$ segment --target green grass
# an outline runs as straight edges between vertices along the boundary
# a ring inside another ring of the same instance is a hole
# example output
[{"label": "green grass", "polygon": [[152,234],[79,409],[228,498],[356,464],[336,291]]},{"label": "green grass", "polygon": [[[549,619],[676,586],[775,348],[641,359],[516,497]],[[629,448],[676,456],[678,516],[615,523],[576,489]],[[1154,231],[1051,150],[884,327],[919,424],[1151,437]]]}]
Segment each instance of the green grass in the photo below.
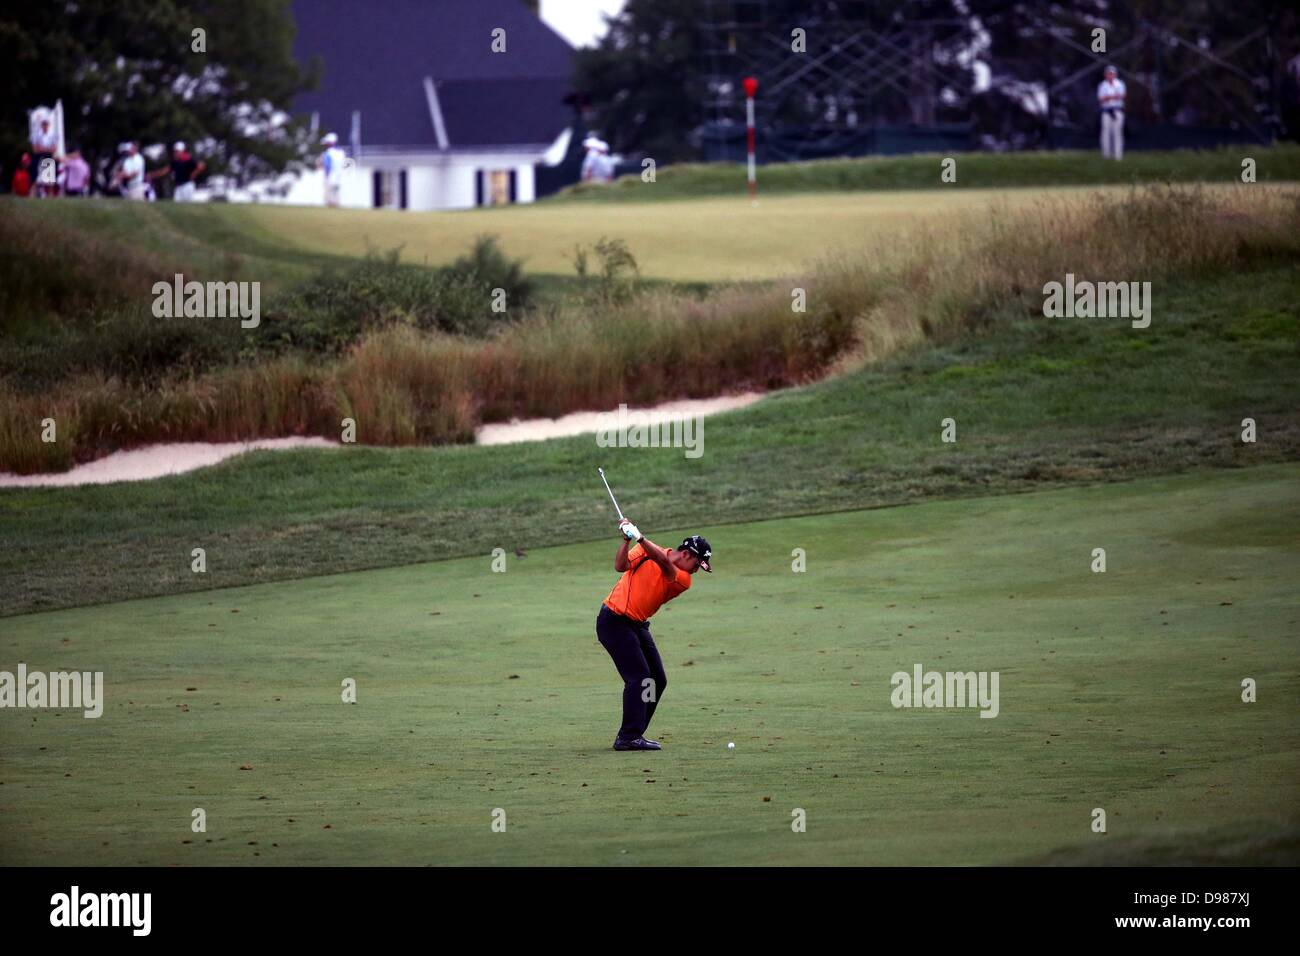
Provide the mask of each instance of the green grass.
[{"label": "green grass", "polygon": [[[257,453],[190,474],[148,482],[76,488],[1,490],[0,614],[478,554],[589,538],[602,534],[611,516],[593,472],[604,465],[634,519],[654,528],[897,504],[922,498],[971,496],[1300,458],[1300,272],[1288,266],[1154,288],[1156,310],[1149,330],[1132,330],[1124,320],[1047,320],[1030,312],[1032,296],[992,317],[984,332],[930,347],[812,386],[781,393],[745,410],[705,420],[703,458],[688,461],[677,450],[601,449],[590,436],[510,446]],[[208,549],[208,574],[191,574],[188,554],[195,546]],[[1257,444],[1239,442],[1240,421],[1249,415],[1260,425]],[[957,444],[940,443],[940,421],[957,419]]]},{"label": "green grass", "polygon": [[[881,192],[765,195],[755,208],[741,194],[650,204],[556,202],[458,212],[416,213],[388,210],[350,210],[262,205],[129,204],[110,200],[43,204],[38,211],[102,236],[185,260],[197,275],[263,281],[269,293],[324,266],[362,256],[369,250],[401,248],[404,263],[444,266],[466,251],[477,235],[498,235],[507,255],[524,258],[526,271],[542,281],[540,293],[565,294],[575,283],[573,252],[577,244],[591,245],[600,236],[625,239],[645,279],[696,289],[708,284],[770,280],[794,275],[825,256],[871,247],[883,240],[902,243],[929,230],[947,228],[962,214],[1010,213],[1045,200],[1082,201],[1098,191],[1123,196],[1124,186],[1057,186],[1046,182],[1040,187],[1017,189],[951,187]],[[1234,189],[1231,177],[1207,189]]]},{"label": "green grass", "polygon": [[[624,239],[640,266],[641,276],[677,283],[755,282],[797,276],[822,258],[874,249],[885,243],[900,245],[952,229],[966,215],[1008,215],[1046,201],[1081,204],[1099,192],[1119,197],[1129,193],[1129,183],[1063,185],[1046,180],[1038,186],[1014,189],[968,184],[959,189],[934,183],[928,188],[837,192],[830,186],[812,192],[764,193],[755,207],[740,190],[700,196],[663,194],[664,203],[553,202],[450,213],[411,213],[389,210],[337,210],[259,205],[215,207],[213,214],[255,234],[264,233],[294,247],[319,254],[358,256],[374,245],[402,247],[405,260],[437,266],[449,262],[483,232],[499,235],[507,255],[524,258],[529,274],[572,275],[574,245],[589,245],[601,235]],[[1225,196],[1242,184],[1235,176],[1211,179],[1205,190]],[[1300,172],[1283,178],[1300,181]]]},{"label": "green grass", "polygon": [[[607,286],[573,273],[522,276],[508,271],[513,264],[489,253],[497,248],[486,232],[467,237],[460,249],[444,248],[438,269],[413,259],[396,236],[370,236],[356,254],[313,252],[266,231],[253,219],[226,205],[146,204],[105,201],[31,203],[5,197],[0,206],[0,392],[6,384],[23,393],[54,393],[62,382],[87,374],[153,387],[246,362],[267,362],[287,353],[332,361],[369,331],[394,324],[481,337],[527,315],[606,301]],[[153,285],[181,273],[187,280],[260,282],[260,326],[252,333],[235,322],[201,317],[155,317]],[[676,294],[685,302],[698,301],[710,285],[632,276],[627,279],[626,292]],[[498,286],[507,292],[508,315],[495,314],[487,305]],[[488,258],[459,260],[472,244]],[[12,465],[0,449],[0,470]]]},{"label": "green grass", "polygon": [[319,270],[344,264],[341,257],[305,250],[283,242],[248,219],[228,211],[235,207],[169,203],[131,203],[102,199],[32,204],[6,197],[4,213],[35,229],[42,222],[76,229],[82,234],[130,249],[184,269],[188,277],[262,281],[268,293],[281,290]]},{"label": "green grass", "polygon": [[[722,287],[701,299],[696,290],[658,289],[629,298],[596,287],[529,309],[503,261],[470,281],[439,276],[413,265],[365,269],[345,281],[271,299],[256,331],[213,319],[156,320],[142,291],[179,268],[58,217],[100,215],[77,204],[0,204],[0,240],[32,231],[16,228],[28,219],[47,228],[39,257],[1,256],[0,334],[13,339],[0,358],[0,468],[24,473],[60,469],[126,447],[165,441],[223,441],[304,433],[334,438],[347,417],[363,424],[361,440],[372,446],[464,442],[478,424],[516,417],[555,416],[629,400],[642,404],[717,394],[719,390],[794,386],[822,376],[848,353],[878,361],[924,338],[978,322],[1066,271],[1106,278],[1131,273],[1167,283],[1296,260],[1295,189],[1225,184],[1219,188],[1152,187],[1095,194],[1032,191],[873,194],[870,203],[846,203],[841,196],[785,197],[784,211],[743,211],[745,242],[714,242],[733,257],[750,242],[782,258],[787,269],[791,245],[831,242],[836,249],[802,276],[742,288]],[[390,243],[419,221],[334,210],[239,210],[230,222],[267,212],[280,229],[313,218],[313,239],[385,228]],[[644,239],[647,226],[701,240],[718,236],[709,209],[739,224],[717,199],[651,207],[617,207],[631,214]],[[532,235],[540,248],[563,249],[563,218],[602,218],[605,207],[551,207],[521,211],[511,241]],[[452,330],[487,332],[489,293],[498,284],[513,287],[511,319],[493,326],[491,339],[442,335]],[[41,442],[33,424],[53,417],[61,426],[57,445]],[[727,271],[702,248],[683,250],[703,272]],[[872,224],[854,240],[831,227],[838,213],[842,225],[855,219]],[[808,292],[808,311],[792,314],[794,288]],[[54,245],[64,244],[79,275],[73,277]],[[14,312],[29,314],[24,332],[12,333]],[[182,212],[224,218],[224,208]],[[118,204],[123,222],[135,217],[131,204]],[[800,230],[811,231],[817,242],[799,244]]]},{"label": "green grass", "polygon": [[[622,236],[649,274],[674,283],[776,278],[829,251],[848,251],[867,272],[882,236],[906,262],[870,306],[875,363],[707,422],[702,460],[670,450],[599,449],[590,436],[526,445],[260,453],[163,481],[64,489],[0,489],[0,668],[104,670],[109,702],[100,721],[67,712],[0,710],[0,864],[677,864],[1300,863],[1300,732],[1294,719],[1300,535],[1300,273],[1273,209],[1267,229],[1240,205],[1207,222],[1172,215],[1184,198],[1131,196],[1126,209],[1162,221],[1161,229],[1085,229],[1077,216],[1026,227],[1003,211],[1051,195],[1089,164],[1079,156],[961,157],[957,187],[908,192],[937,158],[859,163],[785,169],[788,190],[863,189],[859,195],[797,195],[639,204],[565,202],[451,215],[53,202],[23,212],[60,217],[98,237],[231,276],[287,284],[375,247],[403,244],[407,261],[445,264],[484,231],[502,234],[508,255],[529,255],[533,273],[568,273],[568,241]],[[713,540],[718,568],[655,620],[671,683],[652,730],[669,749],[646,757],[610,752],[619,701],[616,675],[591,631],[598,601],[613,582],[610,506],[592,472],[604,464],[628,512],[658,541],[698,529]],[[1093,237],[1119,233],[1154,284],[1154,324],[1140,332],[1121,320],[1044,320],[1034,269],[1111,275]],[[919,662],[928,669],[1000,671],[1001,717],[983,721],[972,711],[894,711],[888,677]],[[981,211],[1005,233],[983,254],[955,260],[930,238]],[[1233,155],[1180,154],[1172,178],[1235,182]],[[1260,152],[1261,180],[1295,179],[1300,149]],[[1150,156],[1087,174],[1164,179]],[[663,191],[710,186],[687,170],[662,170]],[[1240,703],[1242,678],[1259,681],[1260,703]],[[1092,548],[1107,548],[1107,574],[1088,572]],[[339,702],[340,681],[358,680],[358,705]],[[1107,809],[1109,834],[1090,833],[1092,808]],[[1245,416],[1258,421],[1258,444],[1238,440]],[[957,419],[957,444],[938,441],[943,418]],[[207,574],[189,571],[193,547],[207,549]],[[789,831],[794,807],[808,811],[808,833]],[[792,549],[807,550],[808,573],[791,574]],[[194,807],[208,811],[208,832],[189,831]],[[496,547],[510,555],[507,574],[489,571]],[[508,833],[490,832],[494,807],[507,811]],[[1050,229],[1081,232],[1074,244],[1055,244]],[[926,335],[903,338],[904,318]]]},{"label": "green grass", "polygon": [[[1285,144],[1276,146],[1242,145],[1211,150],[1129,151],[1122,162],[1104,161],[1097,151],[1053,151],[1014,153],[952,153],[956,163],[956,182],[940,182],[942,154],[816,160],[760,166],[758,173],[759,193],[764,198],[794,193],[953,189],[964,190],[1240,181],[1243,158],[1255,158],[1258,182],[1300,181],[1300,146]],[[639,173],[622,177],[611,186],[579,183],[545,203],[651,201],[718,196],[740,196],[746,190],[746,169],[743,163],[678,164],[658,170],[655,183],[643,182]]]},{"label": "green grass", "polygon": [[[652,755],[612,753],[620,688],[612,666],[591,633],[596,607],[613,580],[611,539],[531,552],[494,575],[486,557],[42,614],[3,621],[0,657],[36,670],[103,670],[108,701],[98,721],[70,712],[0,710],[0,862],[9,865],[409,864],[710,864],[913,865],[1153,862],[1297,863],[1300,731],[1294,718],[1300,539],[1300,466],[1290,464],[1047,492],[734,525],[705,522],[719,569],[661,612],[654,625],[670,679],[652,729],[668,749]],[[983,720],[972,710],[893,710],[889,675],[917,664],[939,670],[998,670],[1001,715]],[[624,469],[638,518],[665,542],[688,530],[640,507],[643,484]],[[1107,548],[1108,572],[1089,572],[1092,548]],[[1259,703],[1239,701],[1244,677],[1258,681]],[[807,549],[807,573],[791,574],[791,549]],[[358,704],[339,701],[344,678],[357,680]],[[1108,812],[1106,835],[1089,831],[1094,807]],[[190,832],[192,809],[207,811],[207,833]],[[807,833],[791,832],[793,809],[807,811]],[[507,833],[490,831],[493,809],[506,811]]]},{"label": "green grass", "polygon": [[[407,245],[407,234],[361,227],[359,233],[349,221],[354,211],[341,212],[331,224],[360,242],[340,247],[340,252],[321,251],[293,241],[273,227],[276,212],[291,214],[307,210],[278,207],[273,209],[224,204],[131,203],[98,199],[52,203],[27,203],[7,197],[0,198],[0,215],[13,216],[24,230],[37,230],[43,222],[76,230],[85,236],[133,251],[157,263],[153,280],[172,278],[162,273],[170,266],[182,270],[187,279],[261,282],[266,296],[274,296],[321,272],[346,269],[369,252],[385,253],[400,249],[401,261],[411,265],[447,265],[467,251],[476,237],[490,233],[491,222],[483,219],[476,230],[456,231],[455,246],[444,244],[431,259],[427,249],[414,250]],[[557,272],[530,273],[540,302],[554,304],[584,287],[568,258],[556,263]],[[675,281],[644,277],[646,288],[670,288],[697,295],[709,288],[709,281]],[[435,217],[415,215],[428,229]],[[139,296],[151,302],[153,293],[145,286]]]}]

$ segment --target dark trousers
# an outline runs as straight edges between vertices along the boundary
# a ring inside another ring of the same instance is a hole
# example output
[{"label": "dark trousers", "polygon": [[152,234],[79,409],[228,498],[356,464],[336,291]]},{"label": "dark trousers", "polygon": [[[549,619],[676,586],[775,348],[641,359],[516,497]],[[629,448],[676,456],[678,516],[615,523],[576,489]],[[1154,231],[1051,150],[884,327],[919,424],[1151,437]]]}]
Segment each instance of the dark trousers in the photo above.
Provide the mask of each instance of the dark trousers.
[{"label": "dark trousers", "polygon": [[595,624],[599,641],[611,657],[624,684],[623,697],[623,722],[618,734],[618,739],[633,739],[643,736],[667,685],[666,673],[648,624],[617,614],[602,604]]}]

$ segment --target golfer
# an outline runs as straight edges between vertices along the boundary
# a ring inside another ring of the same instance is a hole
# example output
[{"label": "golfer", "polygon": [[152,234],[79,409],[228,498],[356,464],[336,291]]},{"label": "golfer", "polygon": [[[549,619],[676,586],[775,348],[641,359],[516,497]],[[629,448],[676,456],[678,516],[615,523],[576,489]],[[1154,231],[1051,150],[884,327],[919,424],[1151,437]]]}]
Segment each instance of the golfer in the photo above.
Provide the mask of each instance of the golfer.
[{"label": "golfer", "polygon": [[635,525],[625,519],[618,525],[624,538],[613,565],[622,576],[600,608],[595,627],[600,642],[611,657],[624,684],[622,725],[612,748],[622,751],[661,750],[661,743],[643,737],[667,683],[664,667],[650,630],[649,620],[663,604],[690,589],[693,574],[700,568],[711,573],[709,543],[697,534],[685,539],[679,548],[665,550],[641,535]]}]

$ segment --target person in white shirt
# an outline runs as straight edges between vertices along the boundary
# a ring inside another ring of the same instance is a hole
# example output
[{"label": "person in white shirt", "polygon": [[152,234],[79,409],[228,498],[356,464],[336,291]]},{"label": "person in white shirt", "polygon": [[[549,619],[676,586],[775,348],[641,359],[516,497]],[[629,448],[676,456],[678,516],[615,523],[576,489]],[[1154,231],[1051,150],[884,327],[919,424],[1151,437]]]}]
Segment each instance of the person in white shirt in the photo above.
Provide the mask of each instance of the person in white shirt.
[{"label": "person in white shirt", "polygon": [[1113,66],[1107,66],[1104,72],[1104,80],[1099,84],[1097,93],[1099,106],[1101,113],[1101,149],[1103,157],[1118,160],[1122,159],[1124,143],[1124,110],[1126,94],[1126,85],[1117,76],[1117,69]]},{"label": "person in white shirt", "polygon": [[609,145],[602,140],[601,143],[601,152],[599,164],[599,177],[603,182],[612,183],[615,179],[617,164],[614,158],[611,154]]},{"label": "person in white shirt", "polygon": [[57,183],[58,169],[56,153],[58,138],[52,127],[51,121],[43,115],[31,139],[31,150],[33,166],[35,173],[32,196],[46,196],[57,195],[58,191]]},{"label": "person in white shirt", "polygon": [[128,199],[142,201],[146,199],[145,181],[145,163],[136,143],[130,142],[125,146],[126,157],[121,164],[116,178],[120,183],[123,195]]},{"label": "person in white shirt", "polygon": [[347,158],[343,150],[337,146],[338,139],[335,133],[329,133],[320,141],[326,148],[318,159],[317,164],[325,173],[325,199],[327,206],[338,207],[340,203],[341,181]]},{"label": "person in white shirt", "polygon": [[603,182],[612,182],[615,165],[612,158],[609,154],[609,145],[592,133],[584,140],[583,145],[587,151],[581,170],[581,177],[582,181]]}]

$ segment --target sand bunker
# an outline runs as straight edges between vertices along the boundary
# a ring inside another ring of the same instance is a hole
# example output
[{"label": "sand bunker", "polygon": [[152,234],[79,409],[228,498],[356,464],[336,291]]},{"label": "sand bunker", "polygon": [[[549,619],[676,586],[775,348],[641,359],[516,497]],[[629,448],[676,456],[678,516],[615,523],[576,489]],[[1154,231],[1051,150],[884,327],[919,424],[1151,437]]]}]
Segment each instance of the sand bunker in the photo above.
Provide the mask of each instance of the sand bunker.
[{"label": "sand bunker", "polygon": [[288,437],[229,443],[182,443],[154,445],[115,453],[63,473],[20,476],[0,472],[0,487],[65,486],[144,480],[182,473],[218,463],[231,457],[253,450],[307,447],[326,448],[336,447],[336,443],[317,437]]},{"label": "sand bunker", "polygon": [[[605,416],[612,412],[577,412],[554,419],[514,420],[508,423],[485,425],[478,430],[476,437],[477,445],[492,445],[539,440],[599,432]],[[700,415],[709,415],[745,407],[762,398],[762,393],[751,392],[738,395],[698,400],[685,400],[670,402],[649,408],[628,410],[643,412],[648,416],[648,425]]]},{"label": "sand bunker", "polygon": [[[192,471],[250,451],[267,449],[312,448],[333,448],[339,444],[319,437],[289,437],[229,443],[183,443],[154,445],[111,454],[101,459],[78,466],[65,473],[20,476],[0,472],[0,487],[56,487],[144,480]],[[508,423],[485,425],[478,430],[476,440],[479,445],[496,445],[592,433],[600,429],[605,412],[578,412],[555,419],[515,420]],[[763,394],[753,392],[709,399],[674,401],[650,408],[628,410],[647,413],[648,423],[655,424],[701,415],[705,416],[744,407],[758,400]]]}]

